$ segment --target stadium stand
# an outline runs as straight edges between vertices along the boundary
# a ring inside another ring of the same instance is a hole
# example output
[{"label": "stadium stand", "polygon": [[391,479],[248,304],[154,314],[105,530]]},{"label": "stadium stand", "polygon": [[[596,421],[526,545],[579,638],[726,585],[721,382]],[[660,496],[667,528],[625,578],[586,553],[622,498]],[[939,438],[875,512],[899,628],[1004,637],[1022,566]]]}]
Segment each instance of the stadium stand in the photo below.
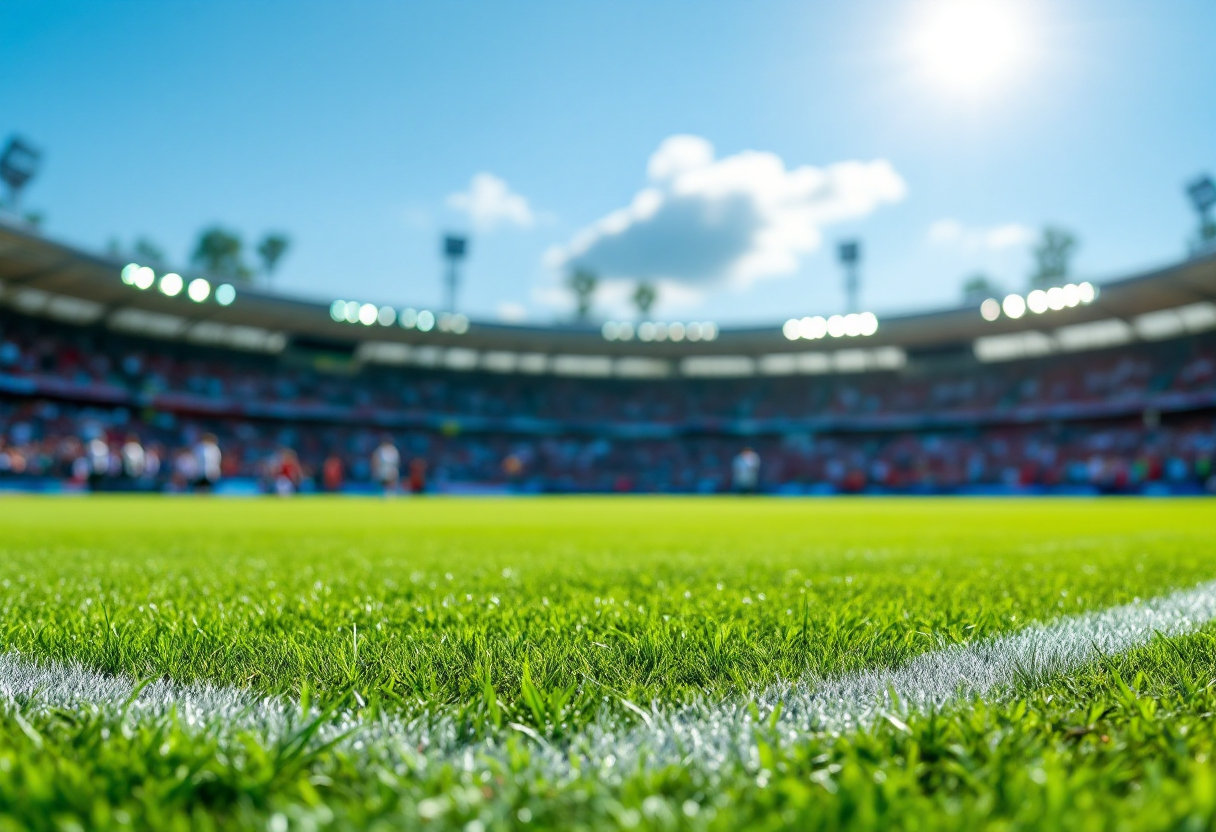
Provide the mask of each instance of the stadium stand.
[{"label": "stadium stand", "polygon": [[[14,228],[0,227],[0,488],[185,488],[190,477],[184,452],[205,433],[216,434],[224,454],[222,491],[268,491],[286,450],[299,455],[304,489],[370,490],[369,454],[387,432],[408,459],[426,463],[428,489],[447,491],[727,491],[731,459],[745,445],[761,452],[763,491],[788,493],[895,492],[927,493],[1124,492],[1194,493],[1216,488],[1216,305],[1216,258],[1199,258],[1162,271],[1106,283],[1096,301],[987,320],[973,307],[882,320],[873,334],[802,339],[797,323],[723,330],[705,322],[649,328],[649,340],[620,337],[626,327],[515,327],[353,301],[309,302],[238,287],[222,305],[210,280],[203,300],[157,290],[149,270],[146,289],[133,285],[128,265],[88,255]],[[137,477],[123,476],[123,444],[135,440],[153,462]]]}]

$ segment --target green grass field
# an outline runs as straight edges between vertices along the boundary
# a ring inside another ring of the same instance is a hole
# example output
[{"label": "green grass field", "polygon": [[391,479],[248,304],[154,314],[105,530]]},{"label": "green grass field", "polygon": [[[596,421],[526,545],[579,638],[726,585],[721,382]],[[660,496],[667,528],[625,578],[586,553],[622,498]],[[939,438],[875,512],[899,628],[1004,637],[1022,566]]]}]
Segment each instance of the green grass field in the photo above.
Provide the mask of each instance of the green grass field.
[{"label": "green grass field", "polygon": [[[1059,672],[1017,675],[1009,688],[930,709],[902,708],[846,729],[793,722],[779,692],[910,666],[917,658],[1160,596],[1216,579],[1216,505],[1209,501],[768,500],[764,499],[240,500],[113,498],[0,498],[0,638],[14,668],[74,666],[126,683],[210,684],[249,703],[269,698],[298,717],[270,730],[243,715],[193,721],[184,710],[145,711],[135,695],[113,701],[82,686],[67,695],[43,682],[21,690],[0,671],[0,829],[146,828],[703,829],[1204,829],[1216,827],[1216,627],[1207,622]],[[711,753],[682,749],[662,728],[673,718],[690,737],[724,731],[724,714],[747,731]]]}]

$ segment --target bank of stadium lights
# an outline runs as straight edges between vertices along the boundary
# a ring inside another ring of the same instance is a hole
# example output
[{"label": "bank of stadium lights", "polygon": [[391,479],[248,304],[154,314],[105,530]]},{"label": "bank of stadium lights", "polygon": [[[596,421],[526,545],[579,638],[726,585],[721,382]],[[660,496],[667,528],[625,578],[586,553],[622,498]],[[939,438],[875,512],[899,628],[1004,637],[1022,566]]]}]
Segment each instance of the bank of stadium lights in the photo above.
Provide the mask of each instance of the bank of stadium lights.
[{"label": "bank of stadium lights", "polygon": [[468,332],[470,324],[468,317],[459,313],[441,313],[437,315],[430,310],[409,308],[398,310],[390,306],[383,306],[355,301],[335,300],[330,307],[331,318],[336,322],[369,326],[378,325],[386,327],[397,325],[404,329],[411,329],[423,332],[437,331],[461,335]]},{"label": "bank of stadium lights", "polygon": [[212,291],[211,282],[204,278],[196,278],[187,283],[179,274],[171,272],[163,274],[158,280],[152,268],[131,262],[120,271],[123,283],[144,292],[156,286],[161,293],[169,297],[178,297],[185,290],[185,296],[195,303],[202,303],[212,296],[221,307],[230,305],[236,300],[236,288],[230,284],[221,284]]},{"label": "bank of stadium lights", "polygon": [[1045,290],[1039,289],[1033,290],[1024,297],[1018,294],[1010,294],[1000,301],[994,298],[987,299],[980,305],[980,312],[984,320],[991,322],[999,319],[1002,314],[1011,319],[1020,319],[1028,312],[1036,315],[1092,303],[1098,297],[1098,288],[1087,281],[1079,284],[1070,284]]},{"label": "bank of stadium lights", "polygon": [[716,339],[719,333],[717,325],[712,322],[662,322],[646,321],[636,325],[628,321],[606,321],[601,328],[602,337],[609,341],[629,341],[635,339],[646,342],[656,342],[667,341],[680,342],[686,340],[691,342],[712,341]]},{"label": "bank of stadium lights", "polygon": [[788,319],[782,327],[782,332],[788,340],[817,340],[826,337],[838,338],[845,337],[866,337],[874,335],[878,331],[879,325],[877,317],[871,312],[843,314],[827,317],[815,316]]}]

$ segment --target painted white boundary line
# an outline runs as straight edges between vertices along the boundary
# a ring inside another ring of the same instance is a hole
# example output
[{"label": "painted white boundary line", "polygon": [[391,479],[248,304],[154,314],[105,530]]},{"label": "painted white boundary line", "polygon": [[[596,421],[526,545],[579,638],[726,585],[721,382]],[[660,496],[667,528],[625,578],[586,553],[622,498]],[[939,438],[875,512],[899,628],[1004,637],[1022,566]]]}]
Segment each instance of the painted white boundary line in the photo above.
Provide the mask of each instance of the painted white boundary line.
[{"label": "painted white boundary line", "polygon": [[[794,740],[807,733],[845,731],[868,724],[885,714],[905,714],[976,697],[1008,695],[1019,684],[1070,671],[1101,656],[1118,654],[1150,641],[1155,635],[1174,636],[1189,633],[1216,617],[1216,581],[1166,596],[1028,627],[1010,635],[924,654],[898,669],[865,671],[816,684],[808,682],[775,686],[749,702],[700,702],[671,709],[636,710],[639,719],[623,720],[604,714],[579,735],[555,748],[523,726],[513,726],[501,735],[469,744],[450,719],[441,716],[407,720],[386,716],[368,720],[355,712],[340,712],[316,734],[317,743],[345,734],[343,748],[388,763],[422,766],[446,760],[468,769],[481,768],[485,757],[501,759],[505,737],[526,735],[536,742],[532,760],[554,778],[592,774],[611,779],[642,764],[649,766],[696,765],[713,770],[734,763],[757,766],[756,715],[780,736]],[[94,712],[113,719],[154,720],[173,715],[184,724],[225,739],[246,730],[273,744],[300,728],[299,706],[282,698],[258,697],[244,691],[205,684],[152,683],[137,693],[134,681],[67,664],[35,660],[11,652],[0,656],[0,706],[31,711],[54,708]]]}]

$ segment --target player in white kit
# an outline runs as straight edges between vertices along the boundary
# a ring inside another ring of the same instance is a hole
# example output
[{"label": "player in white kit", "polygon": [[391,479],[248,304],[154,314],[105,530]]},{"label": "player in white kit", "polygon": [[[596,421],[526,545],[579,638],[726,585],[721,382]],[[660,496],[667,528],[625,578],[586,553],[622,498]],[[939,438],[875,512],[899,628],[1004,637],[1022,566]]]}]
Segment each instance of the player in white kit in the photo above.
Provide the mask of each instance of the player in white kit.
[{"label": "player in white kit", "polygon": [[382,437],[380,445],[373,452],[371,462],[372,475],[374,479],[381,487],[386,497],[396,494],[400,476],[400,455],[390,436],[386,434]]}]

